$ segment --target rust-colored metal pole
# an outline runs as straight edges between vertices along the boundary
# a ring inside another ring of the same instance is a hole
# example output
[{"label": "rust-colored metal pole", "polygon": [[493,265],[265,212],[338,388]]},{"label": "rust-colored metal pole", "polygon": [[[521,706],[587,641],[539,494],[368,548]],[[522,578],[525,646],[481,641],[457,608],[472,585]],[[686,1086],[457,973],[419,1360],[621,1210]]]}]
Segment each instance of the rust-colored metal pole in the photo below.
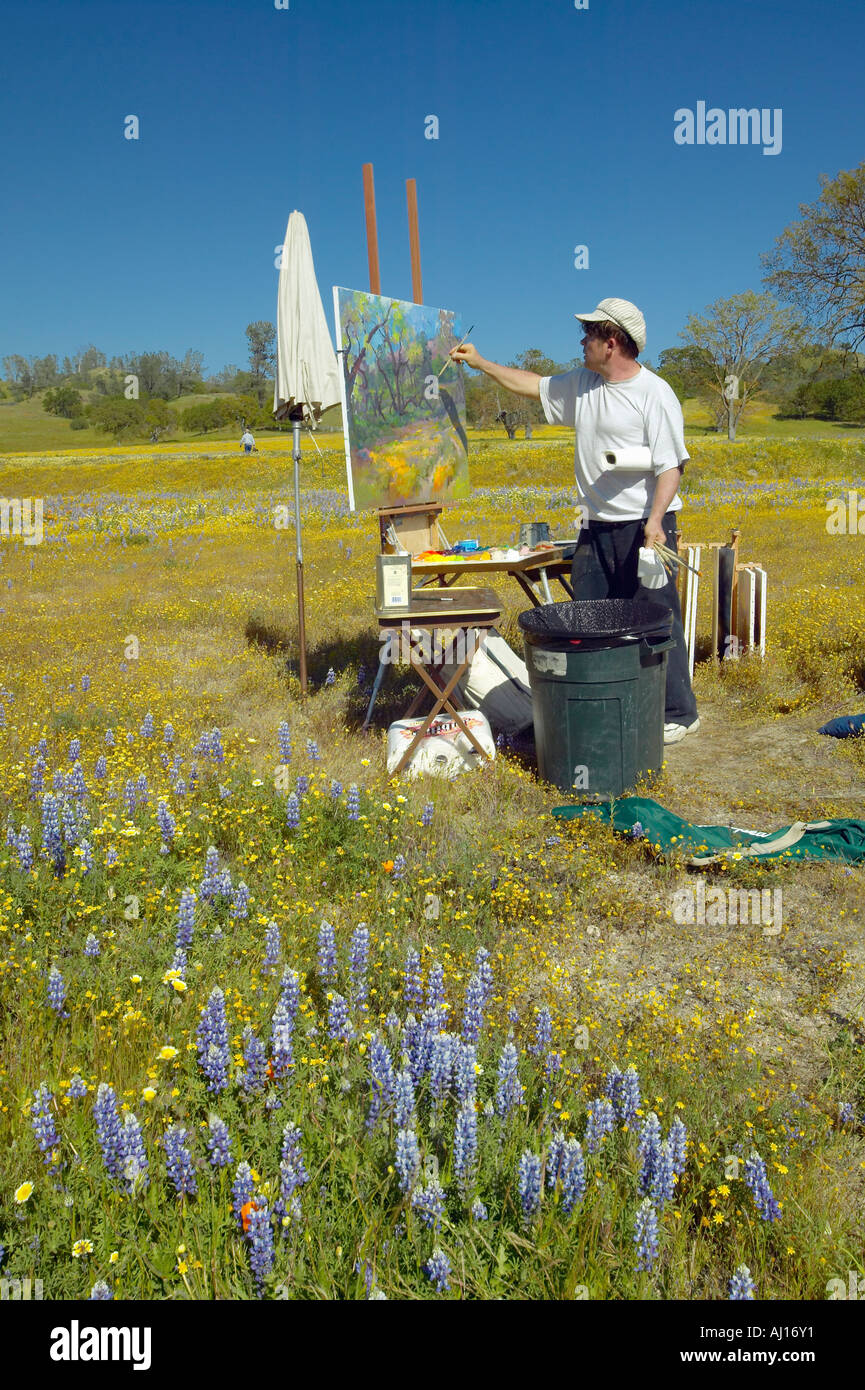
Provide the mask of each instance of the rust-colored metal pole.
[{"label": "rust-colored metal pole", "polygon": [[412,278],[412,290],[414,303],[423,304],[423,294],[421,268],[416,180],[410,178],[406,183],[408,211],[409,232]]},{"label": "rust-colored metal pole", "polygon": [[377,295],[381,293],[374,186],[373,166],[370,162],[363,166],[363,177],[369,269],[370,292]]}]

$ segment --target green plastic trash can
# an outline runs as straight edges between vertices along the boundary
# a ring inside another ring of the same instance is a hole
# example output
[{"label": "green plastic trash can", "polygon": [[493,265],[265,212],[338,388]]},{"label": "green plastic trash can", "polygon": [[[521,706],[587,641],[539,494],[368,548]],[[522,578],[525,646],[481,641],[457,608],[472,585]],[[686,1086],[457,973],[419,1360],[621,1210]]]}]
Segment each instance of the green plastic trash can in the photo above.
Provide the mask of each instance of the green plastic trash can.
[{"label": "green plastic trash can", "polygon": [[532,694],[535,740],[539,773],[545,780],[586,800],[619,797],[641,777],[650,777],[662,766],[667,651],[673,647],[671,612],[660,604],[637,600],[604,599],[542,605],[519,615]]}]

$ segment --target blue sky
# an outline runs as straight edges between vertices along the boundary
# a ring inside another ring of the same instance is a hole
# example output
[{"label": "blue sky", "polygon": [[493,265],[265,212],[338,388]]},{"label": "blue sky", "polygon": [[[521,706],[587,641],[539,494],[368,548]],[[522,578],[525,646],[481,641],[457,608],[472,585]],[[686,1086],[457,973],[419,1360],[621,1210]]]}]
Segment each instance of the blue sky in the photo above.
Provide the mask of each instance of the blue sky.
[{"label": "blue sky", "polygon": [[[865,157],[862,76],[865,12],[860,0],[836,0],[831,7],[798,1],[590,0],[586,10],[564,0],[296,0],[284,11],[263,0],[131,4],[18,0],[6,13],[0,62],[0,130],[4,162],[0,242],[0,353],[66,354],[91,341],[110,355],[128,350],[201,348],[207,372],[246,362],[245,324],[275,317],[274,249],[295,206],[306,215],[329,323],[332,284],[368,288],[361,166],[374,164],[383,293],[412,298],[404,180],[417,178],[425,302],[458,311],[483,355],[502,361],[533,345],[564,361],[578,352],[574,315],[607,294],[633,299],[647,315],[649,361],[677,341],[686,316],[715,299],[760,286],[759,255],[819,190],[818,175],[853,167]],[[782,152],[765,156],[760,146],[678,146],[673,139],[675,110],[698,104],[783,109]],[[140,140],[123,139],[124,117],[139,116]],[[576,245],[589,247],[589,270],[574,269]],[[439,140],[425,139],[424,120],[439,116]]]}]

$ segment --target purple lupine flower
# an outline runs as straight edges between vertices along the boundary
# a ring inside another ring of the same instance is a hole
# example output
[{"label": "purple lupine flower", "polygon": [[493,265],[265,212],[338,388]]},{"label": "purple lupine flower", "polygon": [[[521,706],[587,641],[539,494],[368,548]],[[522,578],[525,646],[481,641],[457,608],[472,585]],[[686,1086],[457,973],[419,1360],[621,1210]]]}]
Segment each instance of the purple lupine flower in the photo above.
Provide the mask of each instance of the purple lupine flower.
[{"label": "purple lupine flower", "polygon": [[242,1209],[251,1202],[254,1191],[254,1187],[250,1165],[242,1160],[237,1166],[235,1178],[231,1188],[232,1198],[232,1209],[236,1220],[241,1229],[243,1224]]},{"label": "purple lupine flower", "polygon": [[754,1300],[756,1291],[756,1285],[753,1280],[747,1265],[741,1264],[735,1271],[728,1283],[729,1295],[729,1301],[741,1301]]},{"label": "purple lupine flower", "polygon": [[527,1223],[536,1215],[540,1208],[541,1196],[541,1158],[530,1150],[524,1150],[519,1160],[517,1188],[524,1219]]},{"label": "purple lupine flower", "polygon": [[590,1153],[596,1152],[603,1138],[614,1130],[615,1122],[615,1113],[612,1105],[607,1097],[602,1097],[589,1103],[587,1110],[587,1122],[585,1136],[586,1149]]},{"label": "purple lupine flower", "polygon": [[548,1188],[555,1189],[556,1184],[560,1181],[562,1174],[567,1142],[564,1131],[556,1130],[553,1134],[547,1149],[546,1166],[546,1179]]},{"label": "purple lupine flower", "polygon": [[231,1143],[229,1131],[225,1122],[217,1114],[210,1114],[209,1119],[209,1133],[206,1141],[211,1165],[219,1168],[227,1166],[231,1161]]},{"label": "purple lupine flower", "polygon": [[295,792],[291,792],[286,800],[286,823],[289,829],[298,829],[300,822],[300,809],[298,797]]},{"label": "purple lupine flower", "polygon": [[65,857],[60,829],[58,800],[51,792],[43,795],[41,812],[43,849],[47,857],[51,859],[57,875],[61,875],[65,867]]},{"label": "purple lupine flower", "polygon": [[687,1130],[682,1120],[677,1116],[671,1124],[668,1139],[670,1147],[673,1170],[676,1175],[680,1176],[684,1173],[687,1161]]},{"label": "purple lupine flower", "polygon": [[299,1198],[296,1191],[300,1180],[293,1163],[288,1159],[283,1159],[280,1163],[280,1194],[274,1208],[274,1212],[282,1228],[283,1237],[287,1237],[290,1226],[302,1220],[302,1212]]},{"label": "purple lupine flower", "polygon": [[438,1246],[423,1267],[429,1278],[439,1293],[448,1291],[450,1287],[451,1266],[448,1257]]},{"label": "purple lupine flower", "polygon": [[654,1112],[650,1112],[644,1120],[639,1132],[638,1155],[641,1161],[641,1167],[639,1179],[639,1191],[645,1195],[652,1191],[661,1148],[661,1130],[659,1118]]},{"label": "purple lupine flower", "polygon": [[309,777],[305,774],[299,774],[296,780],[295,791],[299,802],[303,797],[309,791]]},{"label": "purple lupine flower", "polygon": [[408,1015],[406,1019],[404,1045],[409,1061],[409,1068],[414,1085],[417,1085],[429,1067],[430,1063],[434,1038],[440,1032],[440,1017],[437,1010],[427,1010],[419,1021],[415,1021],[413,1015]]},{"label": "purple lupine flower", "polygon": [[745,1162],[744,1173],[744,1180],[751,1192],[761,1217],[765,1221],[770,1222],[780,1218],[781,1208],[774,1196],[768,1181],[767,1172],[764,1160],[756,1152]]},{"label": "purple lupine flower", "polygon": [[300,996],[300,977],[293,969],[287,968],[283,972],[280,988],[280,999],[285,1006],[292,1020],[296,1019]]},{"label": "purple lupine flower", "polygon": [[483,947],[479,947],[475,956],[475,962],[482,992],[481,1008],[485,1008],[491,996],[494,983],[492,969],[489,963],[490,953]]},{"label": "purple lupine flower", "polygon": [[494,1103],[496,1112],[502,1120],[506,1118],[510,1111],[522,1104],[524,1099],[524,1089],[519,1080],[517,1071],[518,1059],[516,1048],[512,1042],[507,1042],[503,1047],[498,1066],[498,1078]]},{"label": "purple lupine flower", "polygon": [[294,1061],[293,1043],[294,1017],[285,1001],[280,997],[275,1008],[272,1023],[272,1061],[274,1076],[280,1078],[289,1073]]},{"label": "purple lupine flower", "polygon": [[394,857],[392,872],[391,876],[393,880],[399,882],[405,877],[406,867],[406,859],[400,852]]},{"label": "purple lupine flower", "polygon": [[30,828],[25,822],[21,827],[17,837],[15,848],[18,856],[20,868],[24,872],[28,872],[32,869],[34,859],[30,835]]},{"label": "purple lupine flower", "polygon": [[328,1036],[333,1040],[349,1041],[356,1035],[351,1025],[347,1003],[344,997],[336,991],[331,991],[328,995],[329,1006],[328,1013]]},{"label": "purple lupine flower", "polygon": [[394,1122],[399,1129],[403,1130],[408,1128],[415,1108],[415,1095],[411,1074],[407,1069],[403,1069],[396,1076],[394,1084]]},{"label": "purple lupine flower", "polygon": [[632,826],[629,833],[633,839],[644,837],[644,830],[641,822],[637,821]]},{"label": "purple lupine flower", "polygon": [[528,1049],[533,1056],[539,1056],[549,1049],[552,1038],[552,1021],[548,1006],[542,1006],[538,1011],[535,1018],[535,1033],[534,1040]]},{"label": "purple lupine flower", "polygon": [[164,726],[164,731],[163,735],[164,741],[168,745],[172,744],[175,736],[172,724],[167,722]]},{"label": "purple lupine flower", "polygon": [[37,758],[31,771],[30,794],[33,799],[43,794],[44,775],[47,765],[44,759],[41,756]]},{"label": "purple lupine flower", "polygon": [[147,777],[145,773],[141,773],[137,779],[136,788],[139,804],[144,805],[149,804],[149,790]]},{"label": "purple lupine flower", "polygon": [[52,1108],[53,1096],[47,1085],[43,1084],[34,1092],[34,1099],[31,1105],[31,1124],[39,1147],[44,1156],[43,1161],[53,1170],[57,1167],[52,1155],[60,1146],[60,1137],[57,1131]]},{"label": "purple lupine flower", "polygon": [[97,1136],[106,1170],[111,1177],[116,1179],[121,1175],[122,1153],[121,1129],[115,1092],[107,1083],[101,1082],[98,1087],[93,1109],[97,1132]]},{"label": "purple lupine flower", "polygon": [[167,1174],[179,1197],[192,1196],[197,1193],[197,1180],[195,1176],[192,1157],[186,1145],[187,1131],[181,1126],[175,1124],[166,1130],[164,1136],[164,1144]]},{"label": "purple lupine flower", "polygon": [[349,788],[347,796],[347,819],[351,821],[357,821],[359,818],[359,790],[356,783],[352,783]]},{"label": "purple lupine flower", "polygon": [[617,1108],[617,1117],[625,1124],[631,1127],[636,1119],[637,1113],[642,1103],[639,1078],[636,1068],[629,1064],[623,1076],[621,1087],[619,1104]]},{"label": "purple lupine flower", "polygon": [[139,731],[141,736],[145,738],[149,738],[153,736],[154,722],[152,713],[148,711],[144,718]]},{"label": "purple lupine flower", "polygon": [[440,1032],[433,1037],[430,1055],[430,1088],[434,1104],[437,1109],[444,1101],[451,1088],[456,1051],[459,1045],[459,1038],[448,1032]]},{"label": "purple lupine flower", "polygon": [[620,1112],[623,1079],[623,1075],[618,1066],[614,1065],[606,1076],[604,1082],[604,1094],[611,1102],[618,1117]]},{"label": "purple lupine flower", "polygon": [[88,693],[91,686],[91,679],[88,674],[84,674],[81,679],[81,688],[83,693]]},{"label": "purple lupine flower", "polygon": [[245,1066],[238,1073],[238,1084],[247,1097],[261,1093],[267,1084],[267,1056],[265,1047],[248,1024],[243,1030],[243,1055]]},{"label": "purple lupine flower", "polygon": [[324,682],[325,687],[329,687],[335,684],[336,678],[334,669],[332,666],[328,668]]},{"label": "purple lupine flower", "polygon": [[107,728],[104,738],[105,744],[110,748],[115,747],[115,736],[112,728]]},{"label": "purple lupine flower", "polygon": [[105,865],[109,868],[114,867],[118,861],[118,857],[116,847],[110,846],[106,848],[105,861]]},{"label": "purple lupine flower", "polygon": [[309,1176],[304,1163],[301,1146],[302,1134],[299,1126],[289,1123],[284,1127],[281,1148],[281,1160],[291,1164],[297,1176],[297,1184],[306,1184],[309,1180]]},{"label": "purple lupine flower", "polygon": [[423,1224],[434,1231],[438,1228],[444,1208],[445,1192],[438,1180],[434,1178],[426,1188],[415,1189],[411,1198],[411,1207],[418,1215]]},{"label": "purple lupine flower", "polygon": [[97,937],[93,933],[89,933],[85,941],[83,950],[85,955],[92,959],[98,958],[101,953],[100,944]]},{"label": "purple lupine flower", "polygon": [[217,1092],[226,1089],[229,1083],[229,1069],[230,1055],[224,993],[219,987],[214,987],[201,1013],[197,1031],[197,1045],[199,1064],[207,1079],[207,1090]]},{"label": "purple lupine flower", "polygon": [[463,1190],[467,1187],[476,1166],[478,1145],[477,1130],[477,1115],[474,1100],[470,1098],[464,1102],[458,1112],[455,1126],[453,1152],[454,1156],[454,1172]]},{"label": "purple lupine flower", "polygon": [[337,964],[335,934],[332,924],[324,920],[321,924],[318,935],[317,966],[317,973],[322,981],[335,980]]},{"label": "purple lupine flower", "polygon": [[108,1284],[103,1280],[97,1280],[92,1287],[88,1301],[113,1301],[113,1294]]},{"label": "purple lupine flower", "polygon": [[434,803],[426,803],[424,806],[422,816],[422,825],[424,828],[428,828],[432,822],[434,811]]},{"label": "purple lupine flower", "polygon": [[462,1036],[466,1043],[474,1044],[478,1041],[483,1024],[482,1002],[483,996],[483,987],[478,973],[473,973],[470,977],[466,989],[462,1022]]},{"label": "purple lupine flower", "polygon": [[395,1167],[401,1192],[407,1195],[412,1189],[420,1167],[421,1156],[417,1138],[413,1130],[401,1127],[396,1134],[396,1148]]},{"label": "purple lupine flower", "polygon": [[231,796],[231,791],[229,787],[220,784],[218,788],[219,796],[221,800],[225,800]]},{"label": "purple lupine flower", "polygon": [[140,1124],[136,1116],[131,1112],[126,1112],[123,1117],[120,1130],[120,1148],[119,1165],[129,1194],[147,1189],[148,1184],[148,1173],[149,1165]]},{"label": "purple lupine flower", "polygon": [[107,774],[107,763],[104,754],[100,754],[97,759],[94,768],[94,776],[99,780],[104,779]]},{"label": "purple lupine flower", "polygon": [[159,799],[157,810],[157,820],[163,843],[166,848],[170,847],[176,832],[175,822],[164,800]]},{"label": "purple lupine flower", "polygon": [[84,1097],[87,1093],[87,1086],[84,1080],[79,1073],[74,1073],[68,1084],[67,1093],[71,1098],[78,1099]]},{"label": "purple lupine flower", "polygon": [[307,753],[312,761],[320,761],[320,754],[317,743],[314,739],[308,738],[307,741]]},{"label": "purple lupine flower", "polygon": [[436,1009],[445,1003],[444,979],[444,973],[442,965],[436,962],[430,968],[427,982],[426,999],[426,1011]]},{"label": "purple lupine flower", "polygon": [[637,1247],[637,1271],[650,1271],[658,1254],[658,1225],[657,1214],[651,1201],[647,1197],[639,1207],[635,1219],[634,1242]]},{"label": "purple lupine flower", "polygon": [[135,784],[132,779],[127,779],[124,788],[124,799],[126,806],[128,819],[134,817],[137,805],[137,798]]},{"label": "purple lupine flower", "polygon": [[368,988],[366,977],[368,965],[370,936],[366,923],[360,923],[352,933],[349,946],[349,970],[351,982],[351,998],[355,1007],[365,1008],[367,1000]]},{"label": "purple lupine flower", "polygon": [[271,1271],[274,1261],[273,1233],[270,1212],[266,1201],[261,1200],[260,1204],[254,1206],[248,1215],[246,1237],[250,1245],[250,1266],[259,1296],[261,1296],[264,1280]]},{"label": "purple lupine flower", "polygon": [[362,689],[366,682],[367,678],[366,668],[363,662],[361,662],[358,667],[357,676],[357,686]]},{"label": "purple lupine flower", "polygon": [[245,882],[241,881],[234,890],[230,912],[231,918],[248,918],[249,890]]},{"label": "purple lupine flower", "polygon": [[214,761],[221,764],[225,759],[225,755],[221,740],[221,734],[219,728],[213,728],[210,735],[209,752]]},{"label": "purple lupine flower", "polygon": [[477,1049],[475,1044],[457,1040],[453,1068],[454,1089],[458,1099],[463,1104],[470,1100],[474,1101],[477,1089]]},{"label": "purple lupine flower", "polygon": [[204,901],[214,899],[218,891],[218,877],[217,873],[218,863],[218,851],[214,846],[210,846],[206,852],[204,874],[199,887],[199,897]]},{"label": "purple lupine flower", "polygon": [[668,1141],[661,1145],[653,1177],[651,1195],[659,1212],[663,1211],[665,1204],[673,1199],[675,1176],[673,1166],[671,1147]]},{"label": "purple lupine flower", "polygon": [[476,1222],[485,1221],[488,1219],[488,1210],[484,1203],[477,1197],[471,1204],[470,1213],[471,1219]]},{"label": "purple lupine flower", "polygon": [[281,938],[279,926],[275,921],[271,920],[267,926],[265,934],[265,954],[261,973],[269,975],[275,973],[279,960],[281,949]]},{"label": "purple lupine flower", "polygon": [[375,1127],[383,1105],[388,1107],[394,1098],[395,1078],[392,1059],[386,1043],[377,1033],[371,1041],[369,1055],[371,1101],[366,1123],[368,1131]]},{"label": "purple lupine flower", "polygon": [[67,789],[72,795],[78,799],[84,798],[87,794],[87,787],[80,761],[76,761],[72,771],[67,780]]},{"label": "purple lupine flower", "polygon": [[547,1054],[544,1063],[544,1072],[548,1081],[552,1081],[553,1077],[558,1073],[561,1068],[562,1062],[562,1054],[555,1052],[551,1052]]},{"label": "purple lupine flower", "polygon": [[47,987],[47,994],[48,1004],[61,1019],[69,1018],[69,1013],[63,1009],[66,997],[66,987],[62,975],[56,967],[52,967],[49,973]]},{"label": "purple lupine flower", "polygon": [[586,1188],[585,1164],[580,1143],[574,1139],[566,1142],[562,1168],[562,1210],[565,1215],[570,1215],[574,1207],[582,1201]]},{"label": "purple lupine flower", "polygon": [[80,836],[78,824],[74,806],[64,799],[61,805],[61,810],[63,825],[63,835],[65,844],[72,849],[78,845]]},{"label": "purple lupine flower", "polygon": [[282,721],[279,726],[278,733],[278,741],[280,761],[284,764],[290,761],[292,753],[291,735],[289,726],[286,721]]},{"label": "purple lupine flower", "polygon": [[330,795],[332,800],[336,800],[341,796],[342,790],[342,784],[337,780],[332,779],[331,782]]},{"label": "purple lupine flower", "polygon": [[192,943],[194,932],[195,902],[195,896],[191,889],[184,888],[181,894],[176,927],[175,947],[179,950],[186,950]]},{"label": "purple lupine flower", "polygon": [[422,1008],[423,1002],[423,991],[421,975],[421,962],[419,953],[411,947],[407,950],[404,970],[403,999],[407,1009]]},{"label": "purple lupine flower", "polygon": [[74,737],[70,742],[68,753],[68,758],[70,762],[74,764],[80,757],[81,747],[80,739]]}]

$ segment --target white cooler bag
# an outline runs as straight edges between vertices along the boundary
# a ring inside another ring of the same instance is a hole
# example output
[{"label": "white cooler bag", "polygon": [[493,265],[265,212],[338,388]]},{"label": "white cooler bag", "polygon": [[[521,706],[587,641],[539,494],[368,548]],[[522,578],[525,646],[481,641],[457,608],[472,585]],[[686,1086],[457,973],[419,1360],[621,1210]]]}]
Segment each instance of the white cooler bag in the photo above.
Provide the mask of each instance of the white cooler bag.
[{"label": "white cooler bag", "polygon": [[[409,763],[403,771],[408,776],[429,773],[451,778],[476,767],[485,761],[449,714],[442,713],[435,718]],[[388,729],[387,742],[387,772],[392,775],[410,740],[425,721],[421,718],[395,721]],[[495,746],[488,719],[478,711],[460,711],[460,716],[481,746],[491,757],[495,757]]]}]

